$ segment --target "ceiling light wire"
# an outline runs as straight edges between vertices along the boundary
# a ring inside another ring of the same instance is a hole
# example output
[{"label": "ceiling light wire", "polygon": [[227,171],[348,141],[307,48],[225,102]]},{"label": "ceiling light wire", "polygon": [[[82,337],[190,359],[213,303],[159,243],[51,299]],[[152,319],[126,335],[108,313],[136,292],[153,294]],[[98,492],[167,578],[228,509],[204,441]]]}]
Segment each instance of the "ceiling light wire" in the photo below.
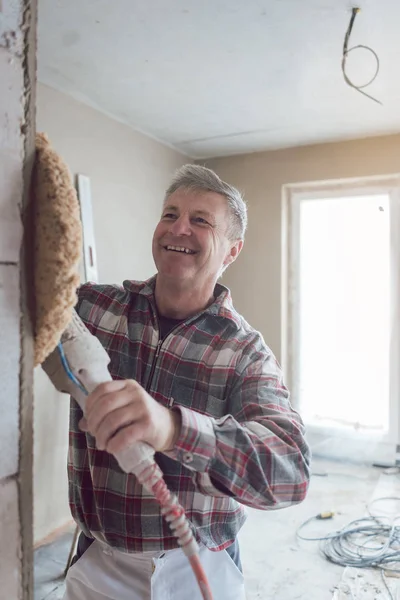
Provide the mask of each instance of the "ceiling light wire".
[{"label": "ceiling light wire", "polygon": [[[342,61],[341,66],[344,79],[347,84],[354,89],[368,98],[381,105],[383,103],[364,91],[364,89],[373,83],[377,78],[380,68],[380,63],[378,55],[371,47],[362,44],[349,48],[348,46],[350,37],[354,24],[355,19],[357,15],[362,9],[354,7],[352,10],[350,21],[344,40]],[[358,49],[362,49],[367,51],[372,54],[376,62],[376,69],[372,78],[366,83],[362,85],[356,85],[348,78],[346,71],[346,64],[349,53]]]}]

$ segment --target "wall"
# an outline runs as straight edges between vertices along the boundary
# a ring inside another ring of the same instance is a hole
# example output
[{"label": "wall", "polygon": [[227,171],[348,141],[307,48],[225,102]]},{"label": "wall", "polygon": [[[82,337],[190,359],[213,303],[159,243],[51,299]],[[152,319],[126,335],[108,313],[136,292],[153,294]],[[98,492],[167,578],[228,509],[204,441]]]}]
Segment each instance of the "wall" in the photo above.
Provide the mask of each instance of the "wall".
[{"label": "wall", "polygon": [[33,344],[25,298],[25,286],[23,262],[21,210],[26,208],[33,155],[35,80],[34,72],[36,51],[35,37],[36,25],[36,1],[4,0],[0,4],[0,230],[0,403],[2,416],[0,420],[0,567],[1,597],[19,600],[32,599],[32,441],[32,396]]},{"label": "wall", "polygon": [[[94,224],[100,282],[119,283],[126,279],[144,279],[155,273],[151,252],[151,236],[160,213],[163,195],[173,171],[189,160],[186,157],[156,142],[44,85],[38,84],[37,129],[48,134],[55,148],[66,161],[73,174],[81,173],[90,177],[91,182]],[[55,529],[64,525],[70,518],[67,500],[66,465],[68,425],[68,399],[55,391],[39,368],[35,374],[35,460],[34,483],[35,511],[35,541],[39,542]]]},{"label": "wall", "polygon": [[221,177],[244,192],[249,212],[249,226],[244,248],[236,263],[229,268],[224,276],[223,282],[230,287],[236,307],[254,327],[262,332],[268,344],[281,360],[281,246],[282,216],[282,188],[284,184],[344,178],[400,173],[400,135],[395,135],[361,140],[304,147],[209,160],[205,164],[216,171]]}]

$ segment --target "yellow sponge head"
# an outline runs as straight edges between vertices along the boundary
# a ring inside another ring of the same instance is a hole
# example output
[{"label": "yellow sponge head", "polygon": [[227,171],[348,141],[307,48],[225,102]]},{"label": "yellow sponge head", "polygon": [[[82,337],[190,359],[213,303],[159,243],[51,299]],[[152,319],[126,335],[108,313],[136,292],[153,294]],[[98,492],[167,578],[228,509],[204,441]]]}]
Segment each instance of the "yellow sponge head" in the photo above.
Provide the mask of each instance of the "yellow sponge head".
[{"label": "yellow sponge head", "polygon": [[67,167],[63,161],[52,148],[46,135],[39,133],[36,137],[36,153],[34,170],[32,180],[32,191],[34,239],[34,274],[35,298],[35,365],[41,364],[58,344],[62,333],[72,318],[72,311],[77,301],[76,290],[79,284],[79,266],[82,250],[82,231],[78,198]]}]

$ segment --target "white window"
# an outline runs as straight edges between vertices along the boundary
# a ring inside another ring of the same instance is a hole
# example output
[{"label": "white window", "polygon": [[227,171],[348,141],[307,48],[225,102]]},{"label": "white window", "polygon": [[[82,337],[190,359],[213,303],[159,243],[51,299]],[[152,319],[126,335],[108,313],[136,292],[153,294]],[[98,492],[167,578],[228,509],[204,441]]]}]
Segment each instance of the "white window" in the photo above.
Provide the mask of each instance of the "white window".
[{"label": "white window", "polygon": [[400,179],[396,178],[285,187],[284,191],[286,224],[284,262],[284,315],[283,328],[286,371],[294,405],[300,410],[317,454],[348,456],[350,452],[359,452],[365,459],[391,461],[395,458],[394,447],[399,441],[399,399],[400,257]]}]

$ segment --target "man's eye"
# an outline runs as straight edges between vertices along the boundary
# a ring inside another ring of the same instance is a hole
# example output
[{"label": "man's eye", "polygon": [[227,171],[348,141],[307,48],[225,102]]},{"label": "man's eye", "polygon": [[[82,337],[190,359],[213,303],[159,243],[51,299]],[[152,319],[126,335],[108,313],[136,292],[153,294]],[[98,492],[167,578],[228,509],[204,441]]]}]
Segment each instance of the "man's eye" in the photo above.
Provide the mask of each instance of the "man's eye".
[{"label": "man's eye", "polygon": [[166,213],[163,215],[163,219],[172,219],[176,218],[176,215],[172,213]]},{"label": "man's eye", "polygon": [[209,224],[205,219],[200,217],[197,217],[193,219],[196,222],[202,224]]}]

